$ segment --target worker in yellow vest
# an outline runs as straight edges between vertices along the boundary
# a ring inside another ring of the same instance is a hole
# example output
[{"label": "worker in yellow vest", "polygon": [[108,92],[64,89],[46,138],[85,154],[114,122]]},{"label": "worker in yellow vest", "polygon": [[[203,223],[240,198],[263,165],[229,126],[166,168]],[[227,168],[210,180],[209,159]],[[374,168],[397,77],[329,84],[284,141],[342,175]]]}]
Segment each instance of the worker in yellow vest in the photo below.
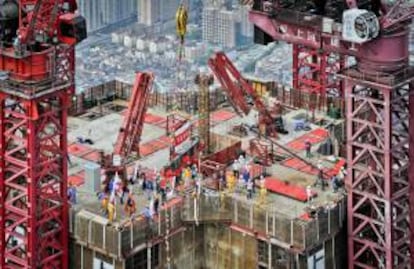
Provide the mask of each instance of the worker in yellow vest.
[{"label": "worker in yellow vest", "polygon": [[259,205],[261,205],[265,203],[267,194],[267,190],[265,186],[264,181],[261,181],[260,190],[259,201]]},{"label": "worker in yellow vest", "polygon": [[112,221],[116,218],[116,214],[115,197],[115,192],[113,191],[109,199],[107,207],[108,217],[109,222],[114,222]]},{"label": "worker in yellow vest", "polygon": [[235,176],[231,173],[228,173],[227,176],[227,183],[229,191],[232,192],[234,191],[235,183],[236,185],[236,180]]},{"label": "worker in yellow vest", "polygon": [[108,213],[108,218],[109,222],[113,222],[113,221],[115,218],[116,211],[115,206],[116,205],[112,202],[109,202],[108,205],[107,209]]}]

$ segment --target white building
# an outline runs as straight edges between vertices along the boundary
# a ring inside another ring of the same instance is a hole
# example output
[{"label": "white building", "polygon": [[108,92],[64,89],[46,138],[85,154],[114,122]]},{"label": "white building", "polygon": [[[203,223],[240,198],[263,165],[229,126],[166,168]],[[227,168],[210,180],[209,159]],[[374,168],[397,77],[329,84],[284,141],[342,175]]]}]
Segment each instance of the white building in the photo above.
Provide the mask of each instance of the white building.
[{"label": "white building", "polygon": [[218,13],[217,26],[217,43],[229,48],[237,46],[236,45],[237,34],[236,27],[236,23],[237,23],[234,12],[229,10],[222,10]]},{"label": "white building", "polygon": [[185,48],[185,58],[189,60],[195,60],[203,56],[206,50],[205,46],[206,45],[202,43],[198,43],[193,45],[187,46]]},{"label": "white building", "polygon": [[136,45],[136,42],[135,37],[132,36],[128,34],[124,36],[124,40],[123,44],[125,47],[132,48],[135,43]]},{"label": "white building", "polygon": [[202,14],[202,37],[203,41],[222,45],[222,46],[230,48],[236,46],[237,36],[238,35],[237,28],[237,15],[234,10],[230,10],[222,9],[215,7],[204,7]]},{"label": "white building", "polygon": [[147,41],[146,43],[145,39],[141,38],[137,38],[136,43],[136,49],[140,51],[145,50],[147,46]]},{"label": "white building", "polygon": [[138,22],[144,24],[148,26],[150,26],[159,21],[160,17],[160,7],[161,9],[160,2],[163,0],[138,0]]}]

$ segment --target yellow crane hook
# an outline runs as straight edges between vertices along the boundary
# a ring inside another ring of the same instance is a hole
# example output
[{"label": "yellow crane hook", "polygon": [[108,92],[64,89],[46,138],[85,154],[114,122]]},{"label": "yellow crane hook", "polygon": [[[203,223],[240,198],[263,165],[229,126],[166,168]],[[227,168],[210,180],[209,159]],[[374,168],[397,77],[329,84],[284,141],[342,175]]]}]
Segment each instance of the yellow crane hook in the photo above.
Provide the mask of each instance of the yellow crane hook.
[{"label": "yellow crane hook", "polygon": [[187,30],[188,13],[187,9],[183,3],[181,3],[176,13],[176,27],[178,36],[180,37],[181,43],[182,45],[184,42],[184,41]]}]

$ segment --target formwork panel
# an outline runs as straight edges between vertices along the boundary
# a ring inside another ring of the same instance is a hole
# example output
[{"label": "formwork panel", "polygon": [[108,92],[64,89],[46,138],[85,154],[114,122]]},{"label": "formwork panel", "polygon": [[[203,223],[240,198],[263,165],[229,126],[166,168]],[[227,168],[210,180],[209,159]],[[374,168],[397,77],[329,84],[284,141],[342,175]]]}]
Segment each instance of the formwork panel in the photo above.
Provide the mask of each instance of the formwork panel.
[{"label": "formwork panel", "polygon": [[70,259],[70,269],[76,269],[81,268],[81,259],[80,259],[82,251],[82,247],[78,244],[74,243],[70,244],[73,246],[73,257],[71,252]]},{"label": "formwork panel", "polygon": [[254,237],[248,236],[243,236],[244,240],[244,248],[242,253],[242,257],[244,257],[244,262],[242,258],[242,262],[243,266],[241,268],[245,269],[256,268],[257,264],[257,256],[256,254],[258,250],[257,249],[257,241]]},{"label": "formwork panel", "polygon": [[306,226],[304,227],[305,231],[305,248],[309,248],[313,247],[319,243],[319,236],[317,222],[316,220],[312,220],[314,221],[307,222]]},{"label": "formwork panel", "polygon": [[239,225],[246,227],[250,227],[250,219],[251,221],[250,215],[251,217],[250,213],[252,208],[253,207],[245,203],[238,202],[237,205],[237,219],[236,223]]},{"label": "formwork panel", "polygon": [[124,227],[122,231],[120,231],[121,237],[121,249],[122,253],[126,254],[130,252],[132,248],[131,243],[132,238],[131,235],[131,228],[129,225],[128,227]]},{"label": "formwork panel", "polygon": [[283,242],[290,243],[291,239],[291,221],[287,219],[283,218],[279,218],[276,214],[275,219],[275,227],[274,225],[275,233],[275,237],[279,240]]},{"label": "formwork panel", "polygon": [[115,231],[117,230],[111,228],[107,228],[105,232],[105,236],[106,240],[105,245],[105,249],[106,251],[115,255],[118,255],[119,251],[119,246],[118,231]]},{"label": "formwork panel", "polygon": [[303,223],[299,221],[294,221],[292,227],[292,242],[293,246],[300,248],[304,248],[305,242],[306,233],[305,230],[306,225]]},{"label": "formwork panel", "polygon": [[104,232],[104,226],[103,226],[99,223],[93,221],[90,223],[91,227],[91,235],[90,239],[91,239],[90,243],[100,248],[104,248],[104,242],[103,238]]},{"label": "formwork panel", "polygon": [[83,217],[78,215],[76,218],[75,223],[75,237],[79,240],[85,242],[87,242],[88,238],[89,219]]},{"label": "formwork panel", "polygon": [[266,211],[261,208],[255,207],[253,209],[253,226],[255,230],[260,232],[262,233],[266,233],[267,222],[266,217]]},{"label": "formwork panel", "polygon": [[93,251],[87,248],[83,248],[83,268],[93,268]]}]

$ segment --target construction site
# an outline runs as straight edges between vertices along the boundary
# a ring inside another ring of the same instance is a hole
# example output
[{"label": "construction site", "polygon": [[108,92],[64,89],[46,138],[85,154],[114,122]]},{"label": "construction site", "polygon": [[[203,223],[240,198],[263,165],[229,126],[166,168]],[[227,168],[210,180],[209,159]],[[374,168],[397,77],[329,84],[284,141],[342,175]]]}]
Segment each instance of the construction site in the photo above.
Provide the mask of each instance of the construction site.
[{"label": "construction site", "polygon": [[[411,132],[414,70],[409,66],[408,29],[414,10],[411,2],[333,1],[313,2],[246,0],[239,3],[251,6],[249,18],[254,27],[254,42],[263,45],[274,41],[291,43],[293,62],[293,87],[286,87],[276,82],[245,79],[224,52],[217,51],[207,60],[208,70],[202,70],[194,79],[198,90],[159,92],[153,89],[154,75],[144,70],[136,71],[134,84],[112,81],[74,94],[75,46],[87,37],[86,20],[77,13],[76,0],[22,1],[0,1],[0,235],[0,268],[11,269],[60,268],[87,269],[216,268],[231,269],[414,268],[412,239],[414,191],[414,169],[409,159],[414,157]],[[184,44],[188,14],[184,0],[176,13],[178,39]],[[179,49],[178,60],[185,56]]]}]

